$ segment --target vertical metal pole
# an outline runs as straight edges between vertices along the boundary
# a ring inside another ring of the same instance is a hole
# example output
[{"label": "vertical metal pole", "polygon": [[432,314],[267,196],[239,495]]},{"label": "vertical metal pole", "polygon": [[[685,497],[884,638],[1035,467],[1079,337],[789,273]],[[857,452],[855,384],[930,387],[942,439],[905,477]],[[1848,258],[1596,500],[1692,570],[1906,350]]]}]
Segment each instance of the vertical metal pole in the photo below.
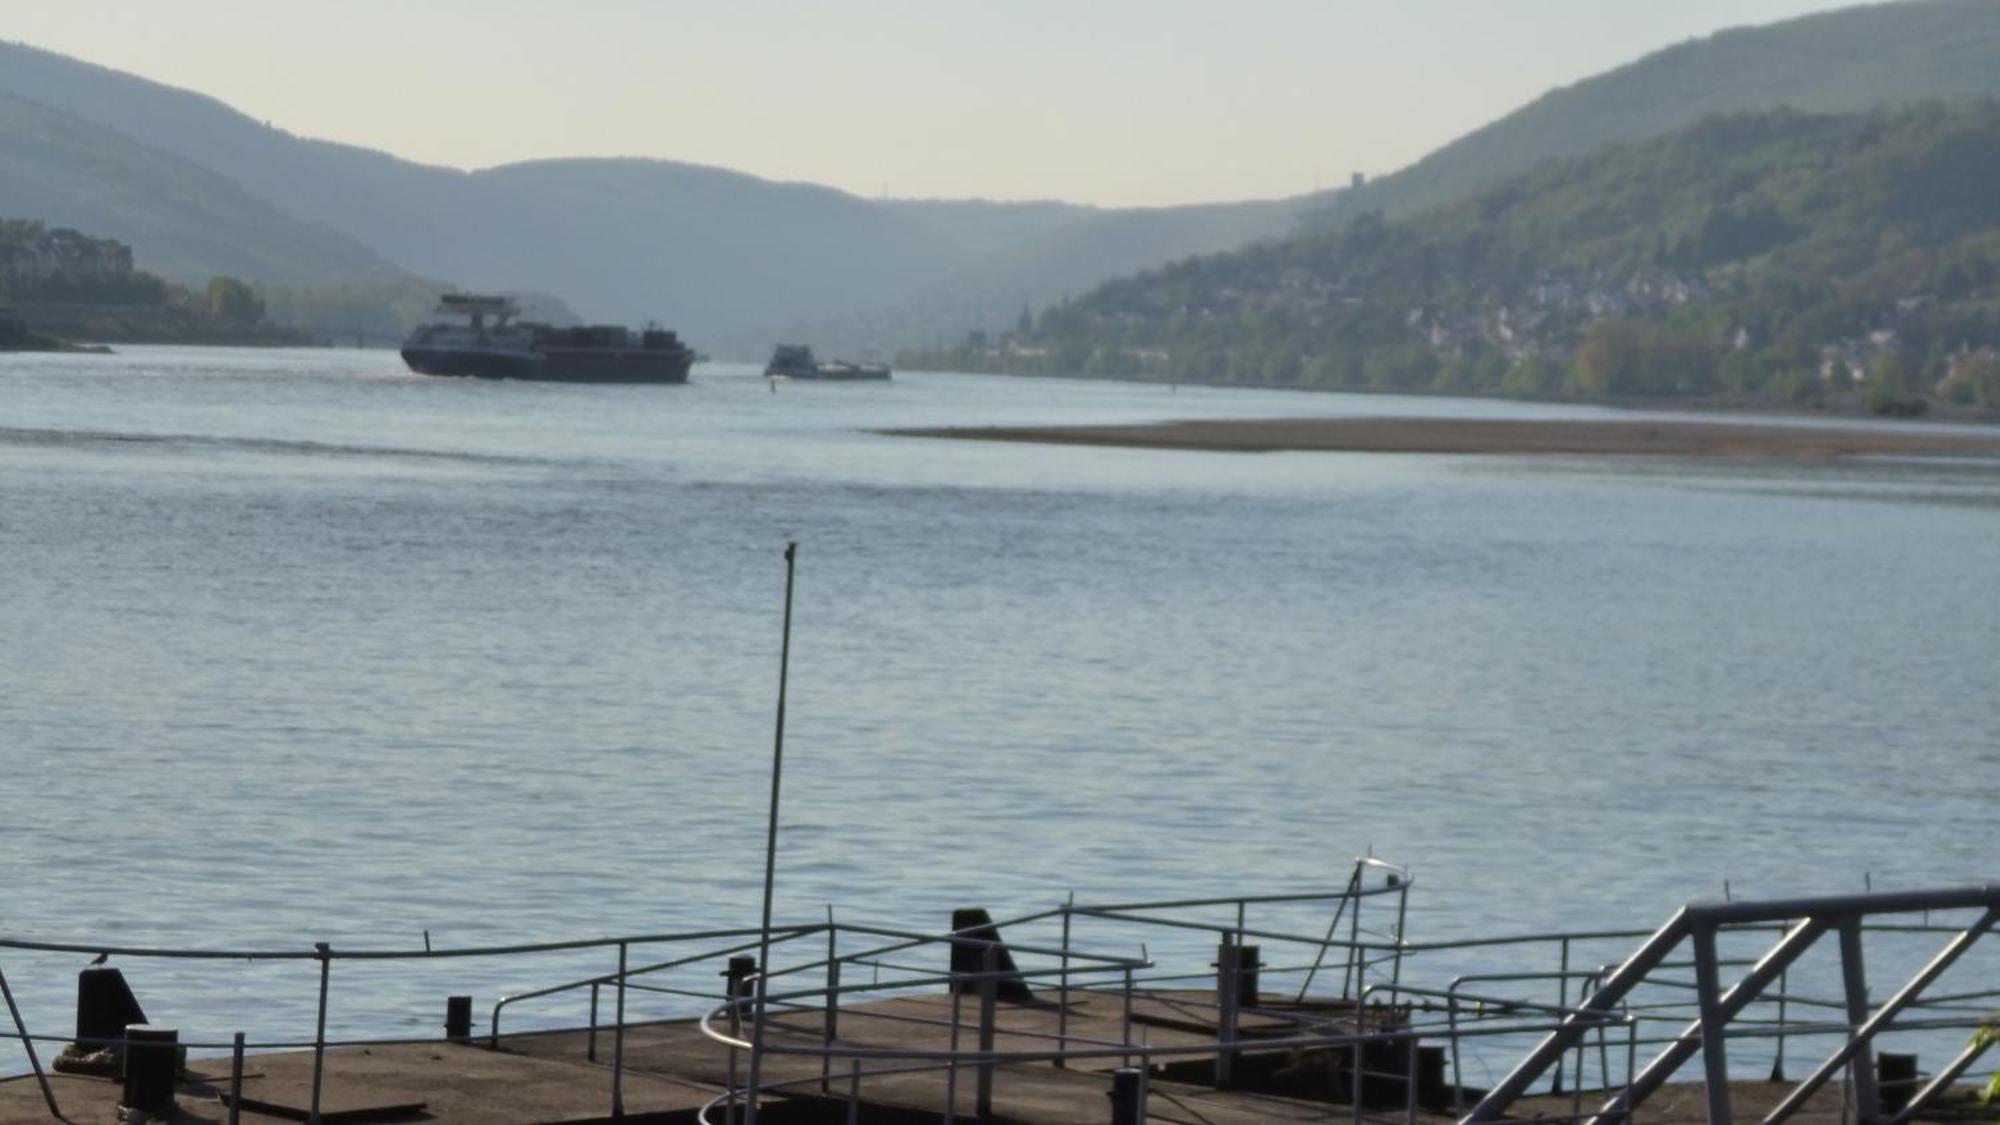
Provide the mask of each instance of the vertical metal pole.
[{"label": "vertical metal pole", "polygon": [[1691,936],[1693,948],[1700,1019],[1701,1050],[1704,1063],[1708,1125],[1728,1125],[1732,1121],[1724,1031],[1726,1018],[1721,1009],[1716,927],[1704,920],[1695,926]]},{"label": "vertical metal pole", "polygon": [[[1560,943],[1559,978],[1559,1001],[1558,1008],[1564,1014],[1557,1018],[1566,1018],[1568,1002],[1567,973],[1570,961],[1570,937],[1564,936]],[[1551,1093],[1558,1094],[1562,1093],[1563,1068],[1559,1063],[1554,1069]]]},{"label": "vertical metal pole", "polygon": [[1417,1119],[1419,1064],[1418,1036],[1413,1031],[1407,1039],[1406,1100],[1406,1125],[1415,1125]]},{"label": "vertical metal pole", "polygon": [[310,1099],[309,1125],[321,1125],[321,1099],[324,1055],[326,1043],[325,1029],[327,1014],[331,956],[330,943],[318,941],[315,945],[315,956],[320,964],[320,973],[317,1022],[315,1035],[314,1058]]},{"label": "vertical metal pole", "polygon": [[830,1093],[831,1056],[830,1049],[838,1035],[839,994],[841,975],[840,962],[830,954],[828,964],[827,994],[824,1009],[823,1032],[823,1047],[829,1049],[822,1056],[822,1093]]},{"label": "vertical metal pole", "polygon": [[[1600,1090],[1608,1093],[1612,1087],[1611,1067],[1607,1029],[1601,1024],[1597,1031],[1600,1074]],[[1579,999],[1583,996],[1586,990],[1594,989],[1602,983],[1602,971],[1585,979],[1579,988]]]},{"label": "vertical metal pole", "polygon": [[[989,942],[983,949],[981,961],[981,977],[978,991],[980,1006],[978,1033],[978,1047],[983,1056],[994,1053],[997,1011],[998,973],[998,946]],[[988,1058],[978,1065],[976,1084],[976,1112],[982,1119],[992,1116],[993,1083],[997,1065]]]},{"label": "vertical metal pole", "polygon": [[622,1069],[625,1020],[626,978],[627,970],[628,944],[621,940],[618,944],[618,971],[615,996],[614,1054],[612,1072],[612,1115],[614,1119],[623,1117],[624,1111],[622,1096]]},{"label": "vertical metal pole", "polygon": [[1339,898],[1335,913],[1329,923],[1328,929],[1317,950],[1313,964],[1306,973],[1297,997],[1298,1001],[1303,1001],[1318,971],[1322,966],[1327,949],[1335,939],[1342,916],[1347,907],[1347,899],[1344,893]]},{"label": "vertical metal pole", "polygon": [[[1628,1037],[1626,1059],[1626,1082],[1628,1090],[1631,1083],[1638,1070],[1636,1061],[1638,1030],[1638,1020],[1630,1019],[1628,1011]],[[1627,1098],[1627,1107],[1622,1120],[1622,1125],[1637,1125],[1636,1108]]]},{"label": "vertical metal pole", "polygon": [[1778,982],[1779,993],[1777,999],[1777,1024],[1774,1062],[1770,1077],[1770,1082],[1779,1083],[1784,1081],[1784,1071],[1788,993],[1788,969],[1786,973],[1781,973]]},{"label": "vertical metal pole", "polygon": [[1399,889],[1399,898],[1397,920],[1395,931],[1395,946],[1391,984],[1400,986],[1400,971],[1402,966],[1407,916],[1408,886],[1407,882],[1401,882]]},{"label": "vertical metal pole", "polygon": [[952,1006],[949,1044],[951,1057],[947,1062],[945,1124],[950,1125],[955,1121],[957,1081],[959,1065],[957,1056],[959,1051],[963,993],[958,980],[954,979],[952,986]]},{"label": "vertical metal pole", "polygon": [[1450,1056],[1453,1118],[1461,1118],[1465,1115],[1462,1103],[1463,1092],[1460,1042],[1458,1032],[1458,999],[1456,993],[1456,981],[1447,991],[1447,1015],[1450,1040]]},{"label": "vertical metal pole", "polygon": [[[1581,1111],[1584,1082],[1584,1072],[1587,1055],[1586,1047],[1580,1041],[1577,1049],[1574,1076],[1572,1083],[1572,1121],[1582,1121]],[[1601,1040],[1602,1032],[1601,1027],[1598,1033]]]},{"label": "vertical metal pole", "polygon": [[[1067,1053],[1067,1031],[1069,1019],[1069,954],[1071,931],[1071,923],[1074,894],[1073,889],[1062,913],[1060,970],[1059,975],[1059,1000],[1057,1018],[1057,1034],[1059,1051]],[[1067,1069],[1067,1059],[1060,1055],[1052,1062],[1056,1069]]]},{"label": "vertical metal pole", "polygon": [[1880,1107],[1876,1078],[1875,1059],[1872,1041],[1860,1038],[1861,1029],[1869,1020],[1870,1010],[1863,953],[1863,942],[1860,916],[1850,916],[1841,922],[1839,936],[1849,1040],[1855,1045],[1850,1057],[1850,1070],[1858,1120],[1871,1124],[1879,1119]]},{"label": "vertical metal pole", "polygon": [[598,1024],[599,1019],[600,983],[593,980],[590,991],[589,1026],[587,1045],[587,1060],[593,1063],[597,1061]]},{"label": "vertical metal pole", "polygon": [[1352,1120],[1355,1125],[1361,1125],[1363,1118],[1363,1055],[1361,1042],[1357,1039],[1351,1050],[1350,1098],[1352,1105]]},{"label": "vertical metal pole", "polygon": [[[726,978],[725,989],[725,1003],[728,1014],[730,1039],[735,1040],[741,1037],[742,1016],[739,1001],[748,994],[738,977],[731,975]],[[727,1071],[727,1088],[729,1095],[725,1119],[726,1125],[732,1125],[740,1119],[738,1076],[739,1069],[738,1050],[733,1044],[728,1050]]]},{"label": "vertical metal pole", "polygon": [[1232,1046],[1236,1039],[1238,975],[1239,962],[1236,947],[1229,932],[1224,932],[1218,947],[1217,960],[1216,995],[1218,1008],[1217,1037],[1218,1046],[1214,1072],[1217,1089],[1227,1089],[1233,1078],[1234,1053]]},{"label": "vertical metal pole", "polygon": [[[1133,968],[1128,964],[1124,968],[1123,1006],[1122,1021],[1121,1044],[1129,1047],[1132,1041],[1133,1011]],[[1130,1055],[1123,1057],[1122,1065],[1131,1065]]]},{"label": "vertical metal pole", "polygon": [[47,1077],[41,1067],[32,1041],[18,1007],[4,976],[4,972],[0,972],[0,995],[4,995],[10,1014],[52,1116],[61,1119],[62,1115]]},{"label": "vertical metal pole", "polygon": [[[1349,884],[1349,890],[1352,897],[1352,910],[1349,917],[1350,931],[1347,965],[1343,977],[1343,996],[1352,996],[1358,1008],[1362,993],[1360,970],[1365,964],[1365,955],[1359,948],[1359,919],[1361,908],[1362,866],[1358,860]],[[1352,992],[1347,992],[1351,982]]]},{"label": "vertical metal pole", "polygon": [[847,1117],[848,1125],[858,1125],[860,1101],[859,1094],[861,1082],[861,1061],[858,1057],[851,1060]]},{"label": "vertical metal pole", "polygon": [[797,542],[788,542],[784,554],[786,569],[785,601],[781,645],[781,658],[773,750],[758,964],[759,970],[756,981],[745,1122],[749,1125],[756,1125],[758,1089],[760,1085],[769,969],[769,957],[775,878],[775,860],[779,817],[789,657],[797,548]]},{"label": "vertical metal pole", "polygon": [[1150,1058],[1142,1059],[1139,1081],[1139,1094],[1137,1108],[1137,1125],[1147,1125],[1150,1090],[1150,1073],[1151,1063]]},{"label": "vertical metal pole", "polygon": [[228,1125],[239,1125],[240,1121],[245,1044],[245,1035],[241,1031],[234,1034],[230,1083]]}]

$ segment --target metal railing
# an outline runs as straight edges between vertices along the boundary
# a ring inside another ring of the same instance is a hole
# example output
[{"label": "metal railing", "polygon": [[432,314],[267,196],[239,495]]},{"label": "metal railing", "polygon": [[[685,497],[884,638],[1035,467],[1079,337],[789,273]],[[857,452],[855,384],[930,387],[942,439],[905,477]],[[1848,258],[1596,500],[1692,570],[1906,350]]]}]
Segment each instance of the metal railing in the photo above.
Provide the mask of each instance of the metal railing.
[{"label": "metal railing", "polygon": [[[1989,1040],[1968,1043],[1894,1114],[1878,1114],[1871,1045],[1889,1031],[1940,1035],[1985,1024],[2000,988],[1924,993],[2000,919],[2000,891],[1992,887],[1689,906],[1658,930],[1559,931],[1413,943],[1402,933],[1412,881],[1403,870],[1366,858],[1340,889],[1317,893],[1058,906],[991,922],[1010,940],[989,938],[985,926],[936,933],[837,921],[802,924],[435,950],[260,949],[186,950],[0,940],[0,950],[207,960],[312,962],[318,980],[312,1037],[187,1041],[185,1048],[230,1052],[238,1082],[245,1050],[312,1050],[312,1121],[317,1119],[328,1048],[432,1042],[437,1038],[329,1038],[327,999],[342,979],[334,962],[406,962],[616,951],[616,969],[505,995],[493,1003],[483,1040],[499,1047],[504,1015],[524,1003],[588,993],[588,1023],[556,1030],[587,1033],[586,1058],[598,1063],[598,1031],[610,1029],[609,1116],[623,1115],[630,991],[699,1004],[699,1030],[729,1053],[727,1082],[701,1115],[754,1125],[761,1101],[815,1091],[860,1112],[867,1082],[928,1072],[942,1082],[948,1122],[967,1088],[977,1113],[991,1110],[995,1076],[1003,1067],[1113,1059],[1137,1070],[1138,1097],[1169,1096],[1151,1082],[1156,1061],[1212,1059],[1211,1081],[1229,1086],[1234,1064],[1253,1051],[1340,1054],[1355,1121],[1362,1120],[1370,1086],[1401,1091],[1397,1115],[1413,1123],[1423,1111],[1488,1122],[1527,1094],[1566,1095],[1574,1121],[1624,1122],[1695,1053],[1703,1055],[1708,1120],[1729,1121],[1729,1047],[1750,1041],[1774,1046],[1773,1078],[1782,1077],[1788,1044],[1835,1038],[1840,1042],[1768,1119],[1779,1123],[1839,1073],[1861,1121],[1905,1122],[1975,1064]],[[1868,1008],[1862,935],[1911,944],[1944,934],[1950,939],[1884,1004]],[[998,991],[1009,980],[1055,992],[1053,1027],[1000,1027]],[[1135,1005],[1167,1006],[1214,1032],[1209,1042],[1148,1043]],[[1831,996],[1804,986],[1800,956],[1826,933],[1839,935],[1840,970]],[[60,1113],[34,1044],[72,1040],[30,1034],[3,972],[0,992],[53,1115]],[[1497,1059],[1526,1038],[1536,1043],[1506,1077],[1482,1095],[1467,1082],[1470,1059]],[[856,1007],[855,997],[932,996],[949,989],[949,1014]],[[820,1060],[815,1074],[773,1076],[737,1065],[742,1054],[754,1061],[800,1055]],[[1419,1061],[1425,1051],[1443,1051],[1445,1098],[1419,1103]],[[875,1020],[917,1025],[930,1040],[899,1045],[866,1042]],[[1148,952],[1152,940],[1186,953],[1213,947],[1215,963],[1185,970]],[[669,975],[730,961],[722,986],[680,987]],[[1076,1000],[1103,999],[1110,1015],[1080,1033],[1070,1015]],[[1918,912],[1974,912],[1970,925],[1890,921]],[[955,950],[976,951],[979,968],[939,972],[934,957]],[[1471,958],[1520,967],[1445,975],[1434,967]],[[1272,918],[1322,910],[1333,920],[1308,932]],[[739,968],[745,952],[766,945],[787,963]],[[1722,946],[1776,941],[1755,958],[1725,956]],[[1369,904],[1393,906],[1392,924],[1363,924]],[[686,951],[633,964],[633,951],[677,945]],[[1623,956],[1605,965],[1584,958],[1615,943]],[[600,1021],[600,995],[614,991],[611,1019]],[[1131,940],[1137,955],[1103,952]],[[1021,962],[1003,969],[1002,950]],[[1724,991],[1726,972],[1743,978]]]},{"label": "metal railing", "polygon": [[[614,984],[621,998],[616,1028],[619,1044],[612,1071],[609,1099],[614,1117],[622,1113],[622,1033],[625,1026],[622,998],[631,971],[626,963],[631,948],[759,937],[759,929],[739,928],[443,949],[339,949],[324,941],[309,948],[203,949],[142,947],[0,938],[0,950],[46,953],[91,954],[128,960],[279,962],[308,960],[316,964],[317,984],[314,1033],[311,1038],[251,1039],[239,1031],[228,1040],[179,1040],[176,1046],[193,1051],[230,1051],[235,1084],[240,1082],[243,1053],[258,1050],[311,1050],[313,1054],[308,1122],[319,1123],[327,1050],[342,1047],[372,1047],[436,1042],[436,1036],[331,1038],[327,1034],[328,1006],[337,978],[333,972],[335,962],[432,962],[616,949],[621,971],[584,981]],[[60,1108],[35,1043],[71,1044],[89,1048],[122,1048],[124,1039],[39,1035],[31,1033],[1,968],[0,994],[4,994],[15,1041],[20,1043],[52,1116],[61,1120]],[[741,942],[710,950],[672,962],[685,964],[722,957],[741,946]],[[791,936],[821,932],[823,925],[783,927],[777,932]],[[717,993],[689,993],[706,1001],[717,999]],[[528,999],[529,993],[504,999],[501,1004]],[[235,1119],[237,1099],[231,1094],[231,1120]],[[563,991],[571,986],[559,986],[536,994]],[[497,1032],[499,1006],[495,1005],[494,1026]]]},{"label": "metal railing", "polygon": [[[704,1017],[703,1031],[733,1050],[822,1058],[820,1089],[827,1092],[838,1060],[848,1061],[847,1101],[858,1107],[868,1078],[933,1071],[943,1076],[947,1121],[956,1113],[959,1070],[975,1068],[977,1113],[990,1110],[991,1073],[999,1066],[1115,1057],[1126,1062],[1190,1056],[1210,1056],[1217,1085],[1229,1084],[1231,1060],[1244,1050],[1345,1050],[1353,1052],[1347,1079],[1356,1120],[1362,1119],[1362,1085],[1374,1077],[1404,1083],[1407,1121],[1418,1119],[1418,1041],[1441,1044],[1448,1053],[1449,1112],[1470,1122],[1488,1120],[1553,1070],[1544,1094],[1569,1096],[1576,1121],[1631,1121],[1639,1105],[1697,1052],[1704,1054],[1708,1121],[1729,1121],[1727,1042],[1762,1041],[1774,1048],[1773,1078],[1782,1078],[1786,1045],[1833,1036],[1844,1044],[1791,1094],[1769,1120],[1782,1121],[1845,1065],[1848,1072],[1847,1100],[1861,1121],[1908,1121],[1969,1068],[1989,1042],[1978,1038],[1921,1086],[1894,1115],[1881,1115],[1866,1044],[1887,1030],[1935,1034],[1976,1029],[1989,1020],[1980,1004],[2000,998],[2000,988],[1921,1000],[1919,994],[1992,924],[1993,890],[1983,888],[1689,907],[1676,916],[1709,923],[1685,960],[1668,960],[1678,944],[1646,930],[1561,931],[1417,943],[1401,935],[1407,876],[1366,894],[1396,893],[1398,927],[1381,939],[1365,936],[1349,915],[1344,939],[1252,925],[1244,915],[1256,903],[1335,903],[1334,933],[1361,896],[1348,892],[1061,907],[1023,920],[1060,919],[1065,954],[1080,922],[1218,935],[1221,954],[1208,972],[1162,972],[1152,963],[1113,986],[1072,981],[1067,962],[1021,975],[1055,982],[1061,993],[1055,1033],[1005,1032],[1029,1045],[996,1051],[990,1002],[982,991],[980,1015],[963,1028],[978,1035],[977,1047],[961,1042],[961,1012],[953,1004],[949,1041],[939,1046],[887,1046],[826,1036],[817,1044],[779,1042],[741,1033],[746,1001],[727,1002]],[[1872,1014],[1854,1005],[1866,991],[1854,968],[1844,970],[1841,996],[1830,999],[1784,987],[1787,971],[1809,940],[1789,923],[1807,906],[1823,915],[1842,910],[1844,965],[1857,967],[1860,935],[1955,934],[1951,944],[1889,1002]],[[1213,1001],[1175,995],[1177,1008],[1210,1012],[1217,1033],[1212,1044],[1162,1046],[1133,1041],[1129,1014],[1122,1035],[1110,1040],[1077,1038],[1068,1028],[1071,992],[1114,997],[1127,1010],[1165,986],[1213,983]],[[1297,974],[1301,1001],[1330,960],[1342,966],[1345,1030],[1324,1015],[1279,1010],[1241,993],[1229,949],[1252,940],[1307,949],[1299,964],[1255,965],[1264,978]],[[1461,973],[1433,987],[1404,980],[1410,965],[1435,963],[1446,953],[1548,950],[1558,967],[1511,972]],[[1467,1114],[1463,1045],[1494,1048],[1526,1036],[1544,1041]],[[783,1092],[801,1079],[763,1086],[733,1087],[706,1109],[754,1123],[759,1096]],[[1971,926],[1880,923],[1881,916],[1960,909],[1970,905],[1989,911]],[[1637,953],[1610,965],[1573,966],[1579,948],[1648,937]],[[1723,957],[1717,946],[1723,933],[1735,940],[1779,939],[1778,952],[1754,959]],[[1401,1071],[1370,1071],[1362,1065],[1368,1044],[1407,1047]],[[813,1011],[836,994],[801,989],[780,995],[788,1011]],[[1252,1013],[1289,1029],[1247,1041],[1239,1036],[1240,1018]],[[986,981],[981,973],[899,983],[962,988]],[[1553,988],[1553,1002],[1490,988],[1529,983]],[[1746,968],[1745,983],[1725,995],[1718,986],[1724,968]],[[1170,913],[1217,907],[1237,911],[1221,922]],[[1778,1007],[1776,1020],[1745,1016],[1753,1001]],[[1586,1090],[1608,1098],[1604,1108],[1585,1112]],[[1394,1017],[1374,1026],[1375,1002],[1383,1000]],[[1822,1011],[1837,1011],[1844,1019],[1801,1018]],[[1636,1001],[1641,985],[1656,998]],[[843,998],[869,988],[839,989]],[[1658,1051],[1643,1067],[1641,1051]]]},{"label": "metal railing", "polygon": [[[1786,1120],[1835,1074],[1846,1068],[1861,1122],[1875,1122],[1880,1117],[1872,1054],[1872,1041],[2000,919],[2000,886],[1688,906],[1679,911],[1624,963],[1613,969],[1581,1005],[1469,1113],[1467,1122],[1495,1121],[1547,1069],[1596,1025],[1584,1017],[1611,1011],[1685,943],[1693,948],[1698,1016],[1592,1117],[1593,1122],[1621,1122],[1698,1052],[1703,1056],[1707,1118],[1713,1124],[1732,1121],[1727,1046],[1727,1027],[1827,932],[1838,934],[1845,1017],[1843,1043],[1776,1105],[1764,1120],[1772,1125]],[[1977,909],[1977,919],[1960,931],[1881,1007],[1870,1009],[1863,949],[1863,921],[1877,915]],[[1724,991],[1716,940],[1727,926],[1787,924],[1790,928],[1737,982]],[[1937,1087],[1935,1082],[1892,1119],[1903,1122],[1924,1105]]]}]

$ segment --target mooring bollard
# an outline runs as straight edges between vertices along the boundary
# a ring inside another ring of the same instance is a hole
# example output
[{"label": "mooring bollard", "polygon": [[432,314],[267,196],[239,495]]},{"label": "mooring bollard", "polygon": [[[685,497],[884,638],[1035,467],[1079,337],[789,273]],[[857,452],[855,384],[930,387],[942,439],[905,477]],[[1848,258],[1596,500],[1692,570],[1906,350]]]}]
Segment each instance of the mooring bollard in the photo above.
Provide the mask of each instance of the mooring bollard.
[{"label": "mooring bollard", "polygon": [[1143,1125],[1146,1119],[1145,1094],[1142,1070],[1132,1067],[1123,1067],[1112,1070],[1112,1088],[1109,1094],[1111,1105],[1111,1125]]},{"label": "mooring bollard", "polygon": [[445,1034],[448,1041],[456,1043],[468,1043],[471,1037],[472,1005],[472,996],[448,996],[445,1023]]},{"label": "mooring bollard", "polygon": [[1260,987],[1259,970],[1261,966],[1259,945],[1239,945],[1235,947],[1237,951],[1236,996],[1237,1008],[1254,1007],[1258,1004]]},{"label": "mooring bollard", "polygon": [[152,1115],[165,1115],[173,1111],[175,1073],[179,1056],[177,1027],[153,1024],[131,1024],[124,1029],[125,1054],[122,1104],[128,1109]]},{"label": "mooring bollard", "polygon": [[1876,1057],[1878,1100],[1883,1117],[1895,1117],[1907,1107],[1920,1084],[1919,1077],[1918,1057],[1915,1053],[1881,1052]]},{"label": "mooring bollard", "polygon": [[79,972],[76,1011],[76,1043],[87,1052],[109,1049],[122,1052],[125,1027],[149,1023],[148,1019],[119,969],[110,967],[91,967]]},{"label": "mooring bollard", "polygon": [[245,1043],[245,1034],[237,1031],[234,1035],[229,1093],[229,1104],[228,1125],[239,1125],[240,1121]]},{"label": "mooring bollard", "polygon": [[1452,1096],[1448,1088],[1446,1049],[1441,1046],[1419,1045],[1417,1049],[1416,1083],[1419,1108],[1434,1112],[1445,1112],[1451,1108]]}]

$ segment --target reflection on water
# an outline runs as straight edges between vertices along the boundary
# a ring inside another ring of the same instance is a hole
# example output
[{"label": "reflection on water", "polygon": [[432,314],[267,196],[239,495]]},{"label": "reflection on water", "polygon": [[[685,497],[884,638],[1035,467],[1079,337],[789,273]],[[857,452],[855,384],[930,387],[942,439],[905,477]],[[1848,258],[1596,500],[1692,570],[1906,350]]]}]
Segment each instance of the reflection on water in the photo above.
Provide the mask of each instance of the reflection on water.
[{"label": "reflection on water", "polygon": [[[1645,926],[1729,881],[1739,897],[1991,878],[2000,706],[1992,689],[2000,470],[1971,463],[1692,464],[1085,449],[883,438],[879,427],[1307,415],[1600,416],[1587,408],[912,374],[885,385],[767,387],[750,369],[703,368],[688,387],[590,388],[422,379],[399,372],[392,353],[139,350],[122,357],[8,357],[0,367],[0,529],[8,642],[0,648],[0,811],[10,862],[0,933],[202,945],[520,941],[754,920],[785,542],[802,542],[778,910],[940,925],[951,906],[1271,889],[1336,880],[1370,846],[1419,871],[1410,930],[1419,937],[1565,925]],[[228,978],[203,965],[146,978],[196,1025],[263,980],[311,993],[281,966]],[[36,1020],[66,1022],[65,959],[7,959]],[[360,973],[336,1024],[379,1031],[408,987]],[[484,997],[561,975],[496,981],[476,965],[449,980]]]}]

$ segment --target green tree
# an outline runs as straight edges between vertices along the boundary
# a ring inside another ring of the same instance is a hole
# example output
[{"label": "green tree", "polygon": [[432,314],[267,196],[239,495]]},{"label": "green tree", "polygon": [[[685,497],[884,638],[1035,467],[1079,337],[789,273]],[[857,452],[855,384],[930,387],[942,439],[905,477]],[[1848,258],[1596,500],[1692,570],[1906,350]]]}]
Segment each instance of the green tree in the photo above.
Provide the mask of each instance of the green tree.
[{"label": "green tree", "polygon": [[1912,415],[1924,413],[1928,404],[1917,390],[1904,362],[1894,351],[1884,353],[1875,363],[1863,385],[1863,398],[1866,408],[1872,413],[1890,415]]},{"label": "green tree", "polygon": [[213,316],[236,324],[253,325],[263,320],[265,305],[249,285],[233,277],[218,276],[211,279],[206,294],[208,311]]}]

